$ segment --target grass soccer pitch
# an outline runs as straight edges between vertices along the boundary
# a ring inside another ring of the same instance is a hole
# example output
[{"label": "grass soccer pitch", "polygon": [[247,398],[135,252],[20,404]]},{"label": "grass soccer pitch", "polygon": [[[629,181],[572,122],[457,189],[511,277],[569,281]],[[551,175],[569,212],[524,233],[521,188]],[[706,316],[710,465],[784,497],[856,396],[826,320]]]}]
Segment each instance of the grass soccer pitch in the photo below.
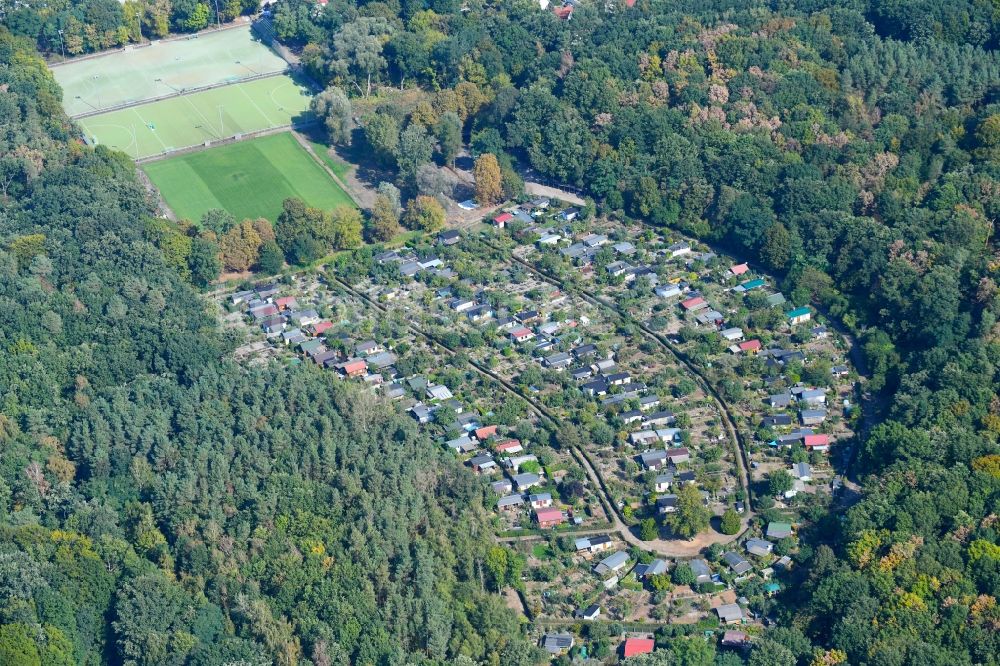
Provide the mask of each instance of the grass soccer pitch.
[{"label": "grass soccer pitch", "polygon": [[166,41],[156,42],[144,47],[133,47],[96,57],[76,60],[52,68],[53,75],[63,90],[64,109],[71,117],[127,104],[137,103],[195,88],[232,82],[257,75],[284,71],[288,64],[269,48],[254,38],[250,28],[246,26]]},{"label": "grass soccer pitch", "polygon": [[309,117],[310,91],[285,74],[256,80],[243,82],[79,119],[77,121],[90,143],[103,144],[126,153],[135,160],[216,141],[233,136],[306,121]]},{"label": "grass soccer pitch", "polygon": [[229,211],[237,220],[264,217],[274,221],[280,213],[283,199],[296,196],[311,206],[329,210],[342,205],[354,206],[353,202],[321,166],[298,143],[289,131],[268,136],[144,164],[142,168],[159,191],[167,204],[179,218],[197,221],[208,209],[219,208]]}]

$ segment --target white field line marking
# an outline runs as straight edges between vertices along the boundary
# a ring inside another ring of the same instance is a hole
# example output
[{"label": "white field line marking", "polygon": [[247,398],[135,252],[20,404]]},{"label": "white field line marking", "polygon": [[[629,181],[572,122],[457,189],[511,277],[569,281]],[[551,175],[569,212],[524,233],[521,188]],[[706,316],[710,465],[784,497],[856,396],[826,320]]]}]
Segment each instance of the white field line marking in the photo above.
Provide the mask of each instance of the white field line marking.
[{"label": "white field line marking", "polygon": [[275,127],[276,125],[267,115],[246,92],[243,88],[241,84],[236,84],[242,94],[250,101],[253,106],[263,117],[270,127]]},{"label": "white field line marking", "polygon": [[160,138],[156,131],[149,128],[149,124],[139,114],[135,107],[130,109],[130,110],[149,131],[153,133],[157,140],[163,148],[164,153],[168,151],[168,147]]}]

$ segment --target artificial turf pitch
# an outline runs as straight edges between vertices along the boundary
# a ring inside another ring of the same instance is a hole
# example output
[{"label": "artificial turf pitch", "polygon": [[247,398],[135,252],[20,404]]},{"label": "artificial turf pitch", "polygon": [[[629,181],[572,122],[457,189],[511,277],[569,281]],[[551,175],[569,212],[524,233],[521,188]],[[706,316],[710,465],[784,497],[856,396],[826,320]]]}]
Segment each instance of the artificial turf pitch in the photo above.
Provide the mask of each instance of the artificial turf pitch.
[{"label": "artificial turf pitch", "polygon": [[342,205],[354,206],[352,200],[300,145],[288,131],[277,134],[148,163],[141,166],[178,218],[196,221],[208,210],[215,208],[227,210],[238,220],[263,217],[274,221],[281,211],[283,199],[296,196],[311,206],[329,210]]},{"label": "artificial turf pitch", "polygon": [[284,74],[261,79],[235,83],[221,87],[79,119],[77,122],[91,143],[102,144],[124,152],[135,160],[217,141],[234,136],[306,121],[309,116],[310,90]]},{"label": "artificial turf pitch", "polygon": [[71,117],[128,103],[136,103],[195,88],[230,82],[263,74],[284,71],[288,64],[273,51],[256,39],[248,25],[235,28],[193,35],[183,38],[153,42],[143,47],[130,47],[95,57],[79,58],[51,68],[64,93],[64,108]]}]

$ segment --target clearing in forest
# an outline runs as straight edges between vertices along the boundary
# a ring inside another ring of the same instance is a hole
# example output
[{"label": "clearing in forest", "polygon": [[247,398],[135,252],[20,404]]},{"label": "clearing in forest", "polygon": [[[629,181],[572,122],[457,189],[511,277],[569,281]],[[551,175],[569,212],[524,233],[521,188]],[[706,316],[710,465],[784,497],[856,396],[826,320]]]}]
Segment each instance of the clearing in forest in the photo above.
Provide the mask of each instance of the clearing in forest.
[{"label": "clearing in forest", "polygon": [[273,51],[254,37],[249,26],[235,28],[152,43],[146,46],[130,47],[100,56],[74,60],[52,67],[53,74],[63,90],[64,109],[72,117],[115,108],[127,104],[134,104],[187,91],[285,71],[288,64]]},{"label": "clearing in forest", "polygon": [[274,221],[280,212],[283,200],[289,197],[299,197],[309,205],[328,210],[342,205],[355,206],[350,198],[329,175],[298,143],[289,131],[149,163],[141,166],[178,218],[197,220],[209,209],[220,208],[227,210],[237,219],[264,217]]}]

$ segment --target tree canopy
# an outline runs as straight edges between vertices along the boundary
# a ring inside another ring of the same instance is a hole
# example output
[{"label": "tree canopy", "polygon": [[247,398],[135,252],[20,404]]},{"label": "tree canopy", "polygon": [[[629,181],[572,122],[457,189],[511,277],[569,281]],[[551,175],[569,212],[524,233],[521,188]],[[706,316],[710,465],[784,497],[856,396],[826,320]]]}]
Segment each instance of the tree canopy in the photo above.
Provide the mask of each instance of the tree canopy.
[{"label": "tree canopy", "polygon": [[[482,484],[392,407],[314,367],[244,366],[231,361],[232,345],[189,282],[204,259],[199,248],[221,233],[226,261],[246,265],[260,239],[258,261],[280,266],[263,224],[230,221],[214,231],[163,228],[127,156],[71,142],[71,125],[58,109],[58,89],[31,47],[0,28],[0,82],[5,92],[3,151],[13,142],[43,154],[42,169],[8,192],[0,222],[0,449],[0,662],[15,664],[127,663],[134,664],[360,664],[451,663],[455,658],[528,666],[539,656],[486,578],[492,540]],[[327,247],[352,245],[360,231],[360,216],[352,209],[327,213],[290,201],[274,231],[277,240],[318,238]],[[517,578],[515,562],[504,573]]]}]

